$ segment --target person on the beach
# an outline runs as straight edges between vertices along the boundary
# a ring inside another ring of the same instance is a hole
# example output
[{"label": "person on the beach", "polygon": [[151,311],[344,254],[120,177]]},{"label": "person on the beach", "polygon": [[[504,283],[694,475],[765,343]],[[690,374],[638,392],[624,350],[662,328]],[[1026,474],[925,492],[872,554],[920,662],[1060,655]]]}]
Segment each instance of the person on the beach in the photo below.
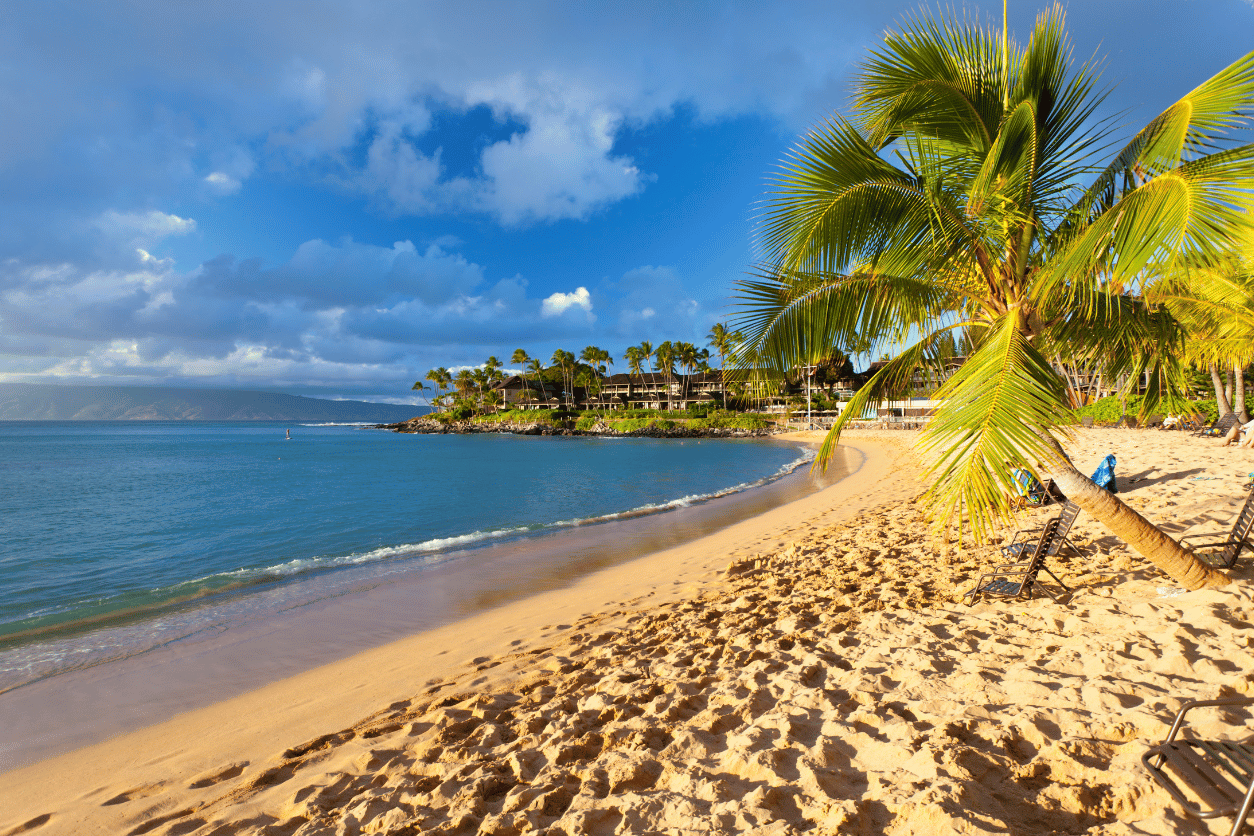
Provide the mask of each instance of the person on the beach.
[{"label": "person on the beach", "polygon": [[1225,438],[1224,446],[1227,447],[1240,438],[1237,447],[1254,447],[1254,420],[1241,425],[1234,425]]}]

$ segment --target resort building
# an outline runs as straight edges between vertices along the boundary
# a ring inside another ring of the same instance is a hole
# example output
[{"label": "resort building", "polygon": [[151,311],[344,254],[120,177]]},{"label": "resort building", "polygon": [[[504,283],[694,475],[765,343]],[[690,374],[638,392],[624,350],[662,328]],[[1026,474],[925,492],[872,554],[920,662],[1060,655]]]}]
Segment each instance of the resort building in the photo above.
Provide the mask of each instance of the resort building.
[{"label": "resort building", "polygon": [[612,375],[604,380],[597,402],[606,406],[589,406],[591,408],[686,409],[690,404],[716,400],[722,386],[722,375],[719,370],[688,375],[670,375],[654,372],[637,375],[622,373]]}]

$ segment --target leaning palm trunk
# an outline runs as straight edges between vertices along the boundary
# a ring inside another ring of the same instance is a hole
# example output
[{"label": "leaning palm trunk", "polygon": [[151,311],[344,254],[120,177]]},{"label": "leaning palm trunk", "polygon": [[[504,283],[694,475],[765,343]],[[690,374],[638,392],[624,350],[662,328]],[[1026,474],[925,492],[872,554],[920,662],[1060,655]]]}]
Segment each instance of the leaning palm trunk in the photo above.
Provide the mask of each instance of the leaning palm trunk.
[{"label": "leaning palm trunk", "polygon": [[1213,386],[1215,391],[1216,401],[1219,415],[1222,416],[1232,411],[1232,409],[1226,395],[1224,382],[1217,363],[1211,363],[1209,367]]},{"label": "leaning palm trunk", "polygon": [[1054,481],[1065,495],[1147,559],[1163,572],[1189,590],[1221,586],[1229,582],[1229,578],[1222,572],[1202,562],[1178,543],[1113,494],[1099,487],[1075,468],[1063,455],[1047,455],[1047,464]]},{"label": "leaning palm trunk", "polygon": [[[1225,579],[1125,505],[1086,481],[1043,436],[1074,422],[1065,382],[1049,364],[1049,356],[1071,356],[1104,373],[1103,382],[1150,379],[1141,412],[1177,407],[1187,379],[1180,364],[1185,335],[1170,298],[1163,302],[1159,279],[1184,263],[1213,263],[1254,233],[1251,216],[1242,211],[1254,184],[1254,143],[1247,142],[1254,109],[1254,52],[1199,85],[1109,157],[1111,123],[1095,116],[1101,100],[1092,63],[1072,67],[1059,6],[1040,16],[1026,43],[1009,46],[1009,36],[956,16],[908,20],[859,66],[850,112],[817,126],[783,163],[764,208],[760,244],[766,259],[758,276],[737,283],[745,357],[753,356],[775,374],[811,364],[824,349],[876,343],[901,347],[856,394],[824,444],[818,463],[828,460],[841,431],[852,418],[909,390],[918,370],[944,370],[948,347],[961,338],[969,359],[935,396],[943,402],[920,441],[930,465],[925,505],[939,522],[965,519],[978,539],[1009,522],[1010,467],[1046,462],[1075,501],[1185,587],[1199,588]],[[1228,408],[1217,367],[1213,375],[1222,409]]]},{"label": "leaning palm trunk", "polygon": [[1246,409],[1245,398],[1244,371],[1239,362],[1234,363],[1233,373],[1234,377],[1234,393],[1233,410],[1239,417],[1242,423],[1248,422],[1250,417]]}]

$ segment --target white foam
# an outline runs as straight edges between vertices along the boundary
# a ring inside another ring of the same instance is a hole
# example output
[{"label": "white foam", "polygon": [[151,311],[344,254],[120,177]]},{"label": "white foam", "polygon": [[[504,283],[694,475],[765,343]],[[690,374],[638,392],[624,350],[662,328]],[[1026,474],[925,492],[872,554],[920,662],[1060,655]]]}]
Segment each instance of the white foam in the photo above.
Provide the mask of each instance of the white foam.
[{"label": "white foam", "polygon": [[327,427],[338,426],[361,427],[369,427],[374,426],[380,423],[388,423],[386,422],[325,422],[321,423],[299,423],[298,426],[309,427]]}]

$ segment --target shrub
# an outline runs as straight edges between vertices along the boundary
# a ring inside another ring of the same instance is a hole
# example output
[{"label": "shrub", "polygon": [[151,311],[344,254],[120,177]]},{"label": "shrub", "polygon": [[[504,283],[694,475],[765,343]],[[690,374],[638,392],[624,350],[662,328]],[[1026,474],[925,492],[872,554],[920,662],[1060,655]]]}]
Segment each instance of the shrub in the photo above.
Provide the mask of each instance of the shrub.
[{"label": "shrub", "polygon": [[[1075,410],[1076,418],[1090,417],[1097,423],[1115,423],[1120,419],[1122,412],[1120,398],[1116,395],[1107,397]],[[1217,403],[1213,398],[1208,400],[1189,402],[1189,408],[1202,416],[1207,423],[1212,422],[1218,418]],[[1142,395],[1130,395],[1127,399],[1126,414],[1134,417],[1138,415],[1143,399]]]},{"label": "shrub", "polygon": [[473,414],[473,410],[471,407],[463,405],[455,406],[448,414],[452,420],[464,420],[470,418]]},{"label": "shrub", "polygon": [[575,429],[581,431],[591,431],[596,424],[600,421],[600,417],[595,414],[585,414],[576,421]]},{"label": "shrub", "polygon": [[726,425],[734,429],[749,430],[761,430],[767,428],[768,423],[762,416],[754,414],[740,414],[731,418]]}]

